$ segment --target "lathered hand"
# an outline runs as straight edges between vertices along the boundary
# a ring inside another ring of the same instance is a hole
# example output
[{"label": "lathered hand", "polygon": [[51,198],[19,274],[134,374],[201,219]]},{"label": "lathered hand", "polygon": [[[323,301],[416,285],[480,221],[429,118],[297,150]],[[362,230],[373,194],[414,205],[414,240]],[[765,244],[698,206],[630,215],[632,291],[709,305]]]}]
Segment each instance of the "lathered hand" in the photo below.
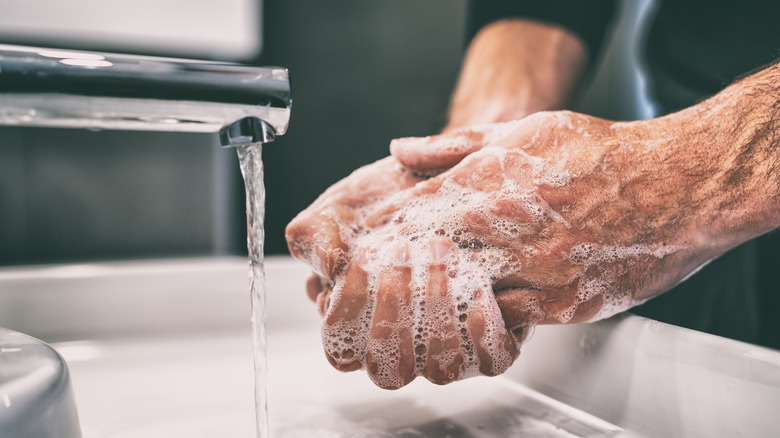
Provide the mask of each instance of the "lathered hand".
[{"label": "lathered hand", "polygon": [[[702,249],[702,241],[708,237],[689,201],[693,192],[704,193],[708,189],[705,177],[694,182],[687,174],[704,170],[680,156],[675,157],[682,132],[674,120],[626,123],[617,123],[568,112],[537,113],[521,121],[473,127],[434,137],[396,140],[391,147],[395,157],[412,169],[420,172],[447,171],[398,195],[371,219],[395,230],[392,235],[416,241],[443,238],[451,240],[454,249],[448,267],[453,276],[486,279],[497,300],[507,328],[512,332],[539,324],[583,322],[610,316],[637,304],[671,287],[715,253]],[[461,287],[456,281],[450,287]]]},{"label": "lathered hand", "polygon": [[[424,375],[436,383],[446,383],[462,377],[467,372],[495,375],[503,371],[511,364],[518,352],[515,340],[508,335],[487,280],[470,288],[468,294],[453,301],[443,260],[453,246],[451,241],[439,238],[425,244],[424,248],[412,242],[412,247],[421,249],[429,260],[422,271],[413,266],[411,247],[406,245],[381,246],[393,229],[375,221],[388,206],[392,197],[424,180],[401,167],[393,158],[389,157],[358,170],[323,193],[316,202],[296,217],[287,228],[287,239],[292,254],[311,265],[317,272],[307,283],[307,291],[325,317],[323,323],[323,342],[329,361],[338,369],[350,371],[366,367],[374,382],[385,388],[398,388],[408,383],[417,375]],[[413,286],[414,277],[425,283]]]},{"label": "lathered hand", "polygon": [[[376,384],[394,389],[421,375],[436,383],[445,383],[475,374],[500,375],[516,359],[524,335],[535,324],[577,322],[610,316],[670,287],[708,257],[694,256],[690,249],[699,237],[675,193],[678,187],[670,173],[648,188],[648,171],[660,171],[655,150],[668,150],[642,124],[618,124],[571,113],[540,113],[520,121],[465,129],[426,139],[402,139],[391,145],[395,157],[415,171],[430,172],[450,167],[441,174],[375,202],[349,245],[344,270],[335,276],[328,302],[324,302],[323,342],[330,362],[342,371],[365,367]],[[637,162],[636,153],[645,157],[644,163]]]},{"label": "lathered hand", "polygon": [[384,210],[386,224],[407,223],[414,238],[429,238],[440,230],[480,263],[473,264],[490,278],[508,330],[539,324],[582,322],[607,317],[669,289],[707,261],[745,241],[780,226],[780,180],[777,176],[778,116],[777,80],[779,68],[775,65],[732,86],[701,104],[659,119],[619,124],[571,112],[548,112],[535,114],[521,121],[475,127],[429,138],[396,140],[391,147],[394,156],[413,171],[443,173],[395,197],[395,203]]},{"label": "lathered hand", "polygon": [[[375,184],[376,195],[361,200],[359,185],[352,188],[354,199],[335,190],[292,224],[288,237],[292,251],[328,274],[328,300],[322,300],[324,348],[331,363],[343,371],[365,367],[374,381],[384,388],[398,388],[419,374],[438,384],[477,374],[498,375],[511,364],[528,329],[537,324],[582,322],[602,318],[628,308],[670,288],[708,260],[742,242],[779,226],[780,188],[777,154],[776,66],[727,89],[710,100],[673,115],[649,121],[617,123],[569,112],[538,113],[520,121],[455,130],[436,137],[397,140],[391,146],[394,157],[411,171],[437,177],[417,178],[382,160],[375,166],[391,166],[404,180],[388,191]],[[322,264],[318,242],[331,243],[342,255]]]},{"label": "lathered hand", "polygon": [[334,280],[342,274],[347,263],[352,241],[363,229],[365,216],[370,214],[375,205],[398,191],[411,187],[422,179],[405,170],[391,156],[357,170],[325,191],[313,204],[303,211],[287,226],[286,233],[289,248],[292,255],[312,266],[315,272],[307,283],[307,293],[312,300],[318,300],[321,307]]}]

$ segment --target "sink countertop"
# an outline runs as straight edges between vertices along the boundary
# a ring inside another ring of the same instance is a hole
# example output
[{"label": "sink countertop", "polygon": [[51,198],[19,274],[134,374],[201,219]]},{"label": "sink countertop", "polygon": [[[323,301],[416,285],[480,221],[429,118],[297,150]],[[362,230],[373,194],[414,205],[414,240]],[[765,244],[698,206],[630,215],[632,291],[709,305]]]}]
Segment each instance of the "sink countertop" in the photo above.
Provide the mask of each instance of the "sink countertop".
[{"label": "sink countertop", "polygon": [[[309,269],[287,257],[272,257],[266,260],[269,345],[269,404],[272,433],[279,437],[318,436],[365,436],[396,437],[431,436],[473,437],[526,436],[780,436],[780,421],[774,413],[780,402],[780,352],[663,324],[629,315],[591,324],[539,328],[509,372],[496,378],[475,378],[442,387],[431,384],[421,378],[397,392],[376,389],[363,372],[340,374],[327,364],[318,339],[319,317],[303,291]],[[70,366],[84,438],[179,436],[250,436],[253,432],[253,389],[247,261],[242,258],[207,258],[12,268],[0,268],[0,325],[52,342]]]}]

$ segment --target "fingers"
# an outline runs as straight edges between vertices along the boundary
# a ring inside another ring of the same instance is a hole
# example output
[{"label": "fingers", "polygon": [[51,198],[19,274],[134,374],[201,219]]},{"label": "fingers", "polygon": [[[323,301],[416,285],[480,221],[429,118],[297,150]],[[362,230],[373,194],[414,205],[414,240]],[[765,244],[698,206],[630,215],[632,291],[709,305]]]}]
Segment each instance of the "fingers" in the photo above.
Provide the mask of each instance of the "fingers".
[{"label": "fingers", "polygon": [[430,266],[430,279],[425,297],[423,342],[417,350],[421,355],[423,365],[422,374],[429,380],[434,383],[443,385],[462,378],[465,360],[460,333],[457,326],[457,319],[449,297],[446,270],[444,265],[438,264]]},{"label": "fingers", "polygon": [[542,111],[521,119],[507,122],[471,126],[448,131],[440,135],[418,138],[412,137],[393,140],[390,145],[391,155],[404,166],[416,173],[425,174],[437,173],[450,168],[457,164],[465,157],[485,147],[492,146],[522,149],[532,154],[543,154],[557,150],[558,145],[555,139],[577,129],[579,125],[587,123],[593,119],[586,116],[565,111]]},{"label": "fingers", "polygon": [[425,174],[436,172],[449,168],[455,165],[468,155],[484,147],[485,134],[479,126],[455,130],[442,135],[419,138],[412,137],[396,139],[391,142],[390,147],[391,154],[403,165],[414,172]]},{"label": "fingers", "polygon": [[316,303],[317,309],[319,314],[324,317],[326,315],[327,311],[330,307],[330,299],[331,291],[330,289],[326,289],[316,297]]},{"label": "fingers", "polygon": [[451,250],[450,242],[443,240],[433,240],[429,245],[430,255],[433,262],[429,267],[429,279],[420,304],[422,312],[420,338],[415,348],[419,372],[430,381],[437,384],[446,384],[463,377],[466,361],[466,356],[462,337],[467,333],[461,333],[460,324],[450,288],[445,262]]},{"label": "fingers", "polygon": [[306,289],[307,295],[311,301],[316,303],[318,295],[326,289],[323,278],[315,273],[313,273],[307,280],[306,285]]},{"label": "fingers", "polygon": [[288,225],[286,231],[286,237],[290,253],[295,257],[309,264],[321,275],[331,281],[342,271],[347,261],[348,245],[341,240],[341,226],[331,215],[324,211],[312,212],[307,211],[303,212]]},{"label": "fingers", "polygon": [[429,325],[423,325],[423,334],[427,334],[417,352],[424,351],[422,374],[434,383],[444,384],[476,374],[494,376],[505,372],[518,356],[520,341],[506,329],[499,304],[495,301],[489,277],[483,272],[460,272],[463,277],[451,276],[448,270],[458,257],[457,249],[451,242],[444,240],[433,240],[430,244],[431,257],[434,262],[429,269],[430,275],[423,308],[423,319]]},{"label": "fingers", "polygon": [[331,290],[326,280],[317,274],[313,274],[308,280],[306,286],[307,294],[312,301],[315,302],[319,314],[324,317],[330,305],[330,296]]},{"label": "fingers", "polygon": [[501,311],[493,296],[492,290],[486,282],[476,292],[473,300],[469,303],[468,322],[468,331],[471,337],[471,343],[479,365],[479,373],[488,376],[495,376],[504,373],[519,355],[519,346],[523,339],[515,339],[505,326]]},{"label": "fingers", "polygon": [[348,264],[342,282],[337,282],[330,294],[322,299],[329,299],[330,303],[325,313],[322,328],[323,345],[328,361],[336,368],[342,371],[353,371],[361,368],[364,359],[366,339],[366,333],[369,323],[369,304],[368,278],[367,273],[355,262]]},{"label": "fingers", "polygon": [[549,147],[546,134],[551,126],[563,124],[568,127],[569,120],[558,120],[569,116],[567,112],[542,112],[522,119],[508,122],[470,126],[454,130],[435,136],[402,138],[393,140],[390,145],[391,154],[402,165],[416,173],[425,174],[437,173],[455,166],[467,156],[488,146],[497,146],[507,148],[519,148],[531,151],[543,151]]},{"label": "fingers", "polygon": [[373,214],[376,209],[383,207],[385,216],[392,216],[393,211],[384,202],[387,198],[413,186],[422,180],[401,166],[391,157],[387,157],[372,164],[362,167],[329,188],[309,207],[292,220],[285,231],[290,254],[307,263],[329,280],[333,282],[346,265],[348,253],[356,237],[372,226],[371,222],[363,219]]},{"label": "fingers", "polygon": [[[515,360],[527,331],[518,321],[526,322],[530,319],[514,306],[507,306],[508,312],[498,305],[518,298],[520,294],[504,294],[494,298],[489,276],[484,273],[469,272],[466,281],[455,276],[454,265],[461,271],[466,260],[460,251],[464,251],[448,239],[434,239],[423,246],[395,242],[384,254],[368,249],[359,250],[331,290],[318,276],[310,280],[309,288],[310,296],[316,294],[317,305],[324,317],[322,329],[324,350],[330,363],[341,371],[353,371],[365,367],[372,381],[382,388],[395,389],[407,385],[419,374],[436,384],[445,384],[476,374],[493,376],[503,373]],[[429,260],[430,264],[422,272],[413,268],[412,260]],[[424,254],[411,252],[410,247],[428,252]]]},{"label": "fingers", "polygon": [[573,324],[592,320],[604,308],[605,300],[603,294],[595,294],[585,299],[578,299],[582,295],[576,284],[545,290],[524,287],[503,289],[496,292],[495,296],[507,329],[513,332],[518,329],[527,328],[537,325],[552,324]]},{"label": "fingers", "polygon": [[375,384],[386,389],[397,389],[411,382],[415,376],[415,356],[413,342],[414,314],[411,285],[412,278],[411,267],[405,264],[408,260],[408,248],[404,250],[405,245],[401,245],[395,252],[400,265],[392,267],[381,275],[366,353],[366,366],[369,376]]}]

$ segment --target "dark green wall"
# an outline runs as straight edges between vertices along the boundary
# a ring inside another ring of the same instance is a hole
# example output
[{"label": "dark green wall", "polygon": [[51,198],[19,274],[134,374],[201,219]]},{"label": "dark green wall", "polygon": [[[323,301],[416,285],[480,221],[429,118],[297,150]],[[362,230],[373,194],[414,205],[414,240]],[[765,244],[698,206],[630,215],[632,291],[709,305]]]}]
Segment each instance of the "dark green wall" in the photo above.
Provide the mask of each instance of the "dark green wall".
[{"label": "dark green wall", "polygon": [[[288,221],[331,184],[358,167],[385,156],[392,137],[435,133],[444,123],[448,98],[461,60],[465,1],[359,0],[322,2],[318,0],[266,0],[263,7],[263,52],[258,59],[241,61],[259,65],[281,65],[290,69],[294,102],[289,133],[264,148],[267,188],[267,254],[287,254],[283,231]],[[246,254],[244,196],[234,150],[218,148],[215,135],[0,127],[0,265],[229,254]],[[57,47],[59,41],[5,40],[0,42]],[[64,47],[73,49],[113,51],[95,40],[90,47]],[[146,53],[151,55],[178,56],[174,53]]]},{"label": "dark green wall", "polygon": [[454,85],[463,50],[463,31],[465,2],[448,0],[426,1],[367,1],[361,0],[324,2],[307,0],[267,0],[265,6],[264,52],[259,63],[285,66],[290,69],[293,94],[293,109],[289,133],[264,149],[267,191],[267,253],[287,253],[283,233],[284,227],[294,215],[313,201],[323,190],[355,169],[387,155],[390,140],[399,136],[427,135],[437,132],[444,125],[449,95]]}]

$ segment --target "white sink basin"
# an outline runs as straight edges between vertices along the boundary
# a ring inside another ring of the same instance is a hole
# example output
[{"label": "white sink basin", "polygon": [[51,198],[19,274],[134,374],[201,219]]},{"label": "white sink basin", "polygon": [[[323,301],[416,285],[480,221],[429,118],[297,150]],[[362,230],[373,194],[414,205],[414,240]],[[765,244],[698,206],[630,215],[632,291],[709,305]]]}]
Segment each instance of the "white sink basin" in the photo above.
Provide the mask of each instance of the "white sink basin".
[{"label": "white sink basin", "polygon": [[[509,372],[497,378],[476,378],[441,387],[420,379],[397,392],[377,389],[363,372],[342,374],[329,367],[320,348],[318,315],[302,291],[308,268],[283,256],[267,260],[269,348],[269,406],[272,437],[497,437],[520,436],[553,437],[586,436],[780,436],[780,420],[775,412],[780,403],[780,353],[631,316],[588,325],[540,328]],[[247,269],[244,258],[157,261],[0,270],[0,325],[50,341],[69,363],[83,437],[248,437],[254,435],[253,385]]]},{"label": "white sink basin", "polygon": [[58,353],[49,346],[40,341],[20,333],[0,328],[0,438],[80,438],[80,429],[71,384],[66,364]]},{"label": "white sink basin", "polygon": [[[341,374],[331,369],[322,356],[315,332],[280,333],[270,337],[269,410],[272,437],[417,437],[422,436],[485,437],[532,436],[557,437],[584,436],[615,436],[620,429],[590,415],[557,402],[508,379],[474,379],[443,387],[434,386],[424,381],[416,381],[400,391],[389,392],[374,387],[363,374]],[[250,340],[248,336],[224,336],[189,340],[173,339],[66,344],[56,345],[67,357],[71,349],[91,351],[92,359],[70,362],[81,416],[84,437],[251,437],[254,432]]]}]

